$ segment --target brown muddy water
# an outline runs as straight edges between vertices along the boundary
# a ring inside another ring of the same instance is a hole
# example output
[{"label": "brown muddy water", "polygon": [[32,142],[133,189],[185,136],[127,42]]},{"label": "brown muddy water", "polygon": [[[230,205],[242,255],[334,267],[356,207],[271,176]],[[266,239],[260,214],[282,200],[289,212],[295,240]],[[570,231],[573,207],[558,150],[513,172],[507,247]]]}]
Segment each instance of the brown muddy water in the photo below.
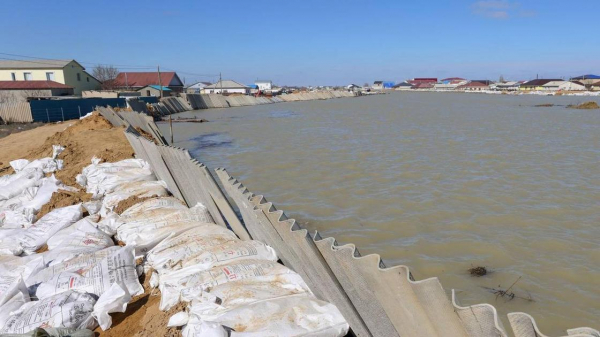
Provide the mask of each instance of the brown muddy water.
[{"label": "brown muddy water", "polygon": [[[261,106],[204,110],[179,114],[175,116],[206,118],[210,123],[173,123],[176,145],[189,149],[192,155],[212,168],[225,167],[254,193],[263,194],[279,208],[311,230],[318,230],[324,236],[333,236],[341,243],[355,243],[363,254],[379,252],[388,266],[402,264],[409,266],[416,280],[437,276],[446,290],[456,289],[461,304],[491,303],[497,308],[507,328],[506,312],[522,311],[532,314],[544,333],[557,334],[576,326],[600,327],[600,110],[571,110],[564,106],[600,98],[576,97],[520,96],[447,93],[393,93],[388,95],[303,102],[281,103]],[[485,288],[507,288],[520,277],[512,289],[516,295],[534,300],[497,298]],[[492,272],[482,277],[471,277],[467,270],[473,266],[485,266]],[[168,124],[160,123],[161,131],[168,136]],[[548,102],[559,106],[533,107]]]}]

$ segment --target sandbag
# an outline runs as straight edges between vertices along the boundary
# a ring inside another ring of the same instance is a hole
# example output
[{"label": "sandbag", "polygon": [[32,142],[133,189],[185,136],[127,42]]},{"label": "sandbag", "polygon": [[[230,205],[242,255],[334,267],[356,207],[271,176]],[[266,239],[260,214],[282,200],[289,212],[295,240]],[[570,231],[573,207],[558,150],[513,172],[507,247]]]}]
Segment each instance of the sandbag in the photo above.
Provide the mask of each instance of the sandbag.
[{"label": "sandbag", "polygon": [[150,169],[149,164],[140,159],[128,159],[114,163],[104,163],[100,164],[98,158],[92,158],[92,164],[82,170],[82,174],[76,176],[76,180],[81,186],[86,187],[86,191],[96,196],[100,196],[113,191],[115,187],[126,182],[147,181],[156,180],[156,178]]},{"label": "sandbag", "polygon": [[16,236],[16,238],[26,254],[33,254],[37,250],[43,246],[50,237],[62,229],[71,225],[82,217],[81,203],[77,205],[54,209],[28,228],[26,230],[23,234]]},{"label": "sandbag", "polygon": [[47,327],[45,328],[37,328],[27,333],[21,334],[1,334],[0,337],[92,337],[96,336],[94,332],[88,329],[80,329],[58,328]]},{"label": "sandbag", "polygon": [[30,169],[27,169],[17,173],[13,174],[10,179],[6,180],[2,186],[0,186],[0,201],[10,199],[22,193],[26,189],[30,187],[34,187],[39,185],[42,178],[43,178],[44,174],[42,170],[38,168],[34,168]]},{"label": "sandbag", "polygon": [[190,309],[188,323],[181,332],[184,337],[201,336],[198,332],[205,330],[205,324],[215,323],[232,328],[230,337],[239,336],[307,336],[345,336],[348,332],[349,326],[337,308],[332,304],[303,295],[292,295],[255,302],[229,310],[219,311],[213,303],[194,302]]},{"label": "sandbag", "polygon": [[110,288],[112,284],[116,282],[124,284],[128,291],[133,296],[142,294],[144,290],[138,279],[134,254],[134,248],[130,246],[126,246],[119,249],[119,250],[79,273],[66,271],[56,275],[49,280],[40,284],[36,291],[36,296],[41,299],[47,298],[56,294],[71,290],[75,290],[82,291],[100,296]]},{"label": "sandbag", "polygon": [[169,195],[165,181],[144,181],[142,182],[135,182],[125,183],[115,187],[113,192],[106,194],[102,202],[102,207],[99,213],[103,216],[106,216],[115,209],[119,202],[133,196],[141,198],[154,196],[159,197],[164,197]]},{"label": "sandbag", "polygon": [[273,275],[290,274],[295,273],[288,268],[275,262],[259,260],[245,260],[241,261],[237,261],[227,265],[217,266],[207,270],[200,270],[192,268],[188,268],[182,269],[162,275],[159,280],[159,287],[161,294],[160,310],[167,310],[181,301],[181,291],[187,288],[194,288],[194,291],[201,292],[210,287],[214,287],[224,283],[268,275]]},{"label": "sandbag", "polygon": [[3,328],[7,320],[11,317],[11,313],[17,310],[22,307],[26,303],[30,301],[29,293],[18,292],[11,298],[2,305],[0,305],[0,330]]},{"label": "sandbag", "polygon": [[4,305],[5,303],[19,293],[28,294],[26,286],[21,276],[16,276],[4,275],[0,274],[0,306]]},{"label": "sandbag", "polygon": [[121,249],[121,247],[116,246],[112,246],[101,250],[90,252],[82,253],[70,259],[55,264],[51,263],[46,267],[39,270],[25,279],[25,282],[28,287],[50,280],[56,275],[62,272],[68,271],[73,272],[77,271],[82,272],[95,265],[107,257],[115,253]]},{"label": "sandbag", "polygon": [[96,326],[96,322],[91,316],[96,301],[93,295],[70,290],[38,301],[25,303],[16,311],[12,312],[4,325],[0,331],[0,333],[25,333],[40,327],[68,328],[83,329],[92,329]]},{"label": "sandbag", "polygon": [[120,219],[124,222],[137,220],[171,213],[177,210],[184,210],[189,208],[178,199],[173,197],[164,197],[162,198],[153,198],[134,205],[126,210],[120,215]]},{"label": "sandbag", "polygon": [[197,226],[184,232],[179,235],[172,235],[161,242],[148,252],[146,259],[147,263],[152,266],[155,270],[159,271],[171,269],[171,266],[177,265],[181,261],[192,255],[209,248],[224,244],[228,242],[239,240],[233,232],[219,225],[206,225],[204,226]]},{"label": "sandbag", "polygon": [[112,319],[109,313],[120,312],[122,313],[126,311],[127,304],[131,300],[131,296],[128,291],[126,286],[120,284],[115,281],[107,291],[102,294],[96,303],[93,310],[92,315],[97,321],[100,326],[103,330],[109,329],[112,324]]},{"label": "sandbag", "polygon": [[111,237],[100,230],[94,225],[99,219],[97,216],[93,215],[82,219],[70,226],[59,231],[47,240],[47,245],[49,250],[61,249],[62,250],[68,249],[77,250],[81,248],[88,248],[98,250],[114,245]]}]

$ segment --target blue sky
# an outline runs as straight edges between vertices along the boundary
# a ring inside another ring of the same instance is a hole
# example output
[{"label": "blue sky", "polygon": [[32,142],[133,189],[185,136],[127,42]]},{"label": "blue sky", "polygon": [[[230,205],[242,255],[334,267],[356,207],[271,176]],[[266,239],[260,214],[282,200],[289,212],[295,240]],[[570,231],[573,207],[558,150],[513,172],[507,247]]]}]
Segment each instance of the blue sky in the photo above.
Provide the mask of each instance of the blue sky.
[{"label": "blue sky", "polygon": [[600,1],[551,1],[545,0],[517,1],[352,1],[229,1],[11,1],[3,4],[0,26],[0,58],[20,58],[9,54],[61,59],[74,58],[90,68],[96,63],[116,64],[123,70],[134,71],[160,64],[162,69],[175,69],[188,83],[197,80],[213,81],[221,71],[225,77],[249,84],[256,79],[271,79],[279,85],[358,84],[380,80],[397,81],[415,77],[444,77],[457,76],[473,79],[497,79],[501,74],[507,79],[519,80],[539,77],[566,77],[589,73],[600,73],[600,37],[597,17],[600,12]]}]

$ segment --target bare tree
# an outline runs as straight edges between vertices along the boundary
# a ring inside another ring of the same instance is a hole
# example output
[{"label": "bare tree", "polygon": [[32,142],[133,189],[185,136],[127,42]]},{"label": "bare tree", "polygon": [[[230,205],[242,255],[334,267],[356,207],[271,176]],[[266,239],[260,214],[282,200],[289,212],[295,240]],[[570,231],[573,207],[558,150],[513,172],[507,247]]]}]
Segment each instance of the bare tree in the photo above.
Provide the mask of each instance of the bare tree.
[{"label": "bare tree", "polygon": [[110,90],[114,89],[116,85],[115,80],[120,71],[116,67],[108,65],[98,65],[93,68],[92,72],[93,76],[101,82],[101,88],[104,90]]}]

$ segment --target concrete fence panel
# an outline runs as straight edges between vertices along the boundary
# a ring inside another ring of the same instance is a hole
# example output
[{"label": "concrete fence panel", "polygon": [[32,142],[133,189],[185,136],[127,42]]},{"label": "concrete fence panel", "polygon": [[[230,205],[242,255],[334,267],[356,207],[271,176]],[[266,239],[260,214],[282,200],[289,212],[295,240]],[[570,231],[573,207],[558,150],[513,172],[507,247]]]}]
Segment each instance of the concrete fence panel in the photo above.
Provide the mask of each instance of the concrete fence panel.
[{"label": "concrete fence panel", "polygon": [[33,122],[33,119],[30,104],[27,102],[17,102],[13,103],[0,103],[0,119],[5,122],[12,123],[24,123]]}]

